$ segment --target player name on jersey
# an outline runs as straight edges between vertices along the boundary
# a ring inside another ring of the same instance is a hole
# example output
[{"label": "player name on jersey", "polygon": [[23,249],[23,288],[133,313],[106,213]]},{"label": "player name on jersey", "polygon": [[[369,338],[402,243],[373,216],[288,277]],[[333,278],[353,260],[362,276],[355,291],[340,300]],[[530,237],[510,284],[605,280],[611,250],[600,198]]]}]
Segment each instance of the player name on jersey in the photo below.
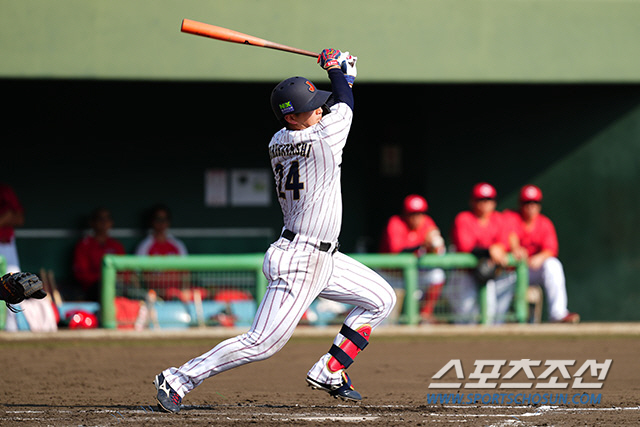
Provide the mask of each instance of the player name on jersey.
[{"label": "player name on jersey", "polygon": [[309,157],[311,149],[312,144],[309,142],[302,142],[298,143],[272,145],[269,149],[270,158],[289,156],[296,156]]}]

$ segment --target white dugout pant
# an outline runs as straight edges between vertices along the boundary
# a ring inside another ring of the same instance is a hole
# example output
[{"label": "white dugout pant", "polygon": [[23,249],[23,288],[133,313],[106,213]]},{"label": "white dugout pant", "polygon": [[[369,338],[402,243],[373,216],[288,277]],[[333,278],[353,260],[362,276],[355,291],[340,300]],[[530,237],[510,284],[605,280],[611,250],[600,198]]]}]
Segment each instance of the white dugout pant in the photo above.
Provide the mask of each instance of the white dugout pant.
[{"label": "white dugout pant", "polygon": [[[445,293],[454,314],[456,323],[474,323],[479,317],[480,313],[478,293],[479,285],[471,272],[460,270],[451,271],[449,280],[445,286]],[[496,279],[487,281],[486,285],[487,307],[487,314],[490,323],[503,323],[512,301],[514,294],[517,275],[513,272],[505,272]]]},{"label": "white dugout pant", "polygon": [[543,287],[550,319],[552,321],[558,321],[564,318],[569,312],[567,307],[568,303],[565,278],[562,263],[556,257],[550,257],[545,260],[541,268],[537,269],[529,269],[529,280],[530,284],[537,284]]},{"label": "white dugout pant", "polygon": [[16,245],[15,238],[12,238],[10,242],[6,243],[0,243],[0,254],[5,258],[6,264],[6,273],[15,273],[20,271],[20,264]]},{"label": "white dugout pant", "polygon": [[[6,273],[15,273],[20,272],[20,265],[15,239],[14,237],[9,243],[0,243],[0,254],[4,257],[6,264]],[[18,331],[18,328],[16,314],[6,309],[5,330],[12,332]],[[4,272],[0,272],[0,273],[4,274]]]},{"label": "white dugout pant", "polygon": [[[357,261],[339,252],[333,254],[316,250],[285,250],[291,243],[282,238],[270,246],[265,255],[263,269],[269,284],[250,329],[247,333],[225,340],[206,353],[187,362],[178,368],[168,368],[163,373],[170,386],[182,397],[208,378],[241,365],[266,359],[278,352],[290,339],[298,323],[313,301],[319,296],[330,300],[355,306],[343,323],[354,330],[367,323],[374,329],[390,314],[395,302],[395,293],[386,281],[375,272]],[[317,381],[328,384],[338,384],[342,382],[341,371],[333,373],[326,368],[330,355],[326,352],[307,374]],[[339,346],[345,337],[338,333],[333,343]]]}]

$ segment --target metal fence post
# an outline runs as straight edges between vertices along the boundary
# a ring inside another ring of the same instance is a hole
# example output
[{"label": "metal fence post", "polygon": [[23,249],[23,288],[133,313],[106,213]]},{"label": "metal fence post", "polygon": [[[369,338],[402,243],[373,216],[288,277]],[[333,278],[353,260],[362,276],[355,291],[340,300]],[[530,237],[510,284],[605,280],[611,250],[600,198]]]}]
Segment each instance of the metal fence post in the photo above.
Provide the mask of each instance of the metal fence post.
[{"label": "metal fence post", "polygon": [[259,305],[266,293],[267,285],[267,280],[263,273],[261,268],[256,270],[256,301]]},{"label": "metal fence post", "polygon": [[527,323],[529,315],[529,310],[527,298],[527,292],[529,285],[529,270],[526,261],[517,261],[516,266],[516,271],[517,277],[514,303],[514,307],[516,318],[519,323]]},{"label": "metal fence post", "polygon": [[413,265],[406,265],[403,270],[405,282],[405,299],[404,304],[406,315],[406,322],[410,325],[417,325],[420,323],[419,302],[416,298],[418,287],[418,272],[417,263]]},{"label": "metal fence post", "polygon": [[106,255],[103,257],[102,276],[101,301],[101,324],[103,328],[110,329],[116,329],[117,325],[116,318],[115,305],[116,269],[113,263],[113,255]]}]

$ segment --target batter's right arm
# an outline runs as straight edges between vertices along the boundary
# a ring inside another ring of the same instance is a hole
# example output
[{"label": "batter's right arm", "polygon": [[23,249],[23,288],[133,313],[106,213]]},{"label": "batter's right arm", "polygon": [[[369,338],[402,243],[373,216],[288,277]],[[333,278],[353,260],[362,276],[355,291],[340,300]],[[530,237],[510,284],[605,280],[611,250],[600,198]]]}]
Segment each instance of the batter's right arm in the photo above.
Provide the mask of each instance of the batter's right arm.
[{"label": "batter's right arm", "polygon": [[347,104],[353,111],[354,101],[352,91],[348,81],[340,65],[341,52],[336,49],[324,49],[318,57],[318,62],[322,68],[326,70],[331,81],[332,87],[332,95],[328,103],[330,106],[341,102]]},{"label": "batter's right arm", "polygon": [[338,68],[339,69],[329,69],[328,74],[332,84],[332,97],[335,105],[336,104],[341,102],[347,104],[353,111],[354,107],[354,100],[352,90],[347,81],[342,71]]}]

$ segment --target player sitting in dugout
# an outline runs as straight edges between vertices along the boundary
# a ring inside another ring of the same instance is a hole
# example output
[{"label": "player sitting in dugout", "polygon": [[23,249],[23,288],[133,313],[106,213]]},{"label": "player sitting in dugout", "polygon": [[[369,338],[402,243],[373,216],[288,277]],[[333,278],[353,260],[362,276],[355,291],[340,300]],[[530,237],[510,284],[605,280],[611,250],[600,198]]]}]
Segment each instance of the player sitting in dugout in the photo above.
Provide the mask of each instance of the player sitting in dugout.
[{"label": "player sitting in dugout", "polygon": [[539,284],[544,290],[549,317],[552,322],[577,323],[581,320],[579,314],[568,311],[568,301],[565,276],[562,264],[558,257],[558,240],[554,224],[549,218],[541,213],[543,194],[539,187],[530,184],[522,187],[519,197],[519,207],[518,211],[506,210],[502,214],[509,231],[509,241],[513,255],[518,259],[526,260],[529,267],[529,284]]},{"label": "player sitting in dugout", "polygon": [[[380,253],[413,253],[419,257],[427,253],[445,254],[445,243],[440,231],[434,220],[427,214],[428,204],[425,198],[415,193],[404,197],[402,214],[390,216],[384,231],[380,245]],[[444,270],[439,268],[432,269],[420,269],[419,274],[419,285],[424,294],[423,302],[420,313],[423,323],[436,323],[433,313],[445,280]]]},{"label": "player sitting in dugout", "polygon": [[479,182],[472,189],[469,202],[470,208],[457,214],[451,231],[452,244],[457,252],[473,253],[479,258],[478,268],[474,269],[452,271],[445,291],[455,316],[456,323],[475,323],[480,317],[479,297],[479,289],[485,286],[487,303],[487,313],[490,323],[503,323],[513,300],[516,278],[515,272],[507,268],[509,243],[507,230],[504,226],[502,214],[496,210],[497,191],[490,183]]}]

